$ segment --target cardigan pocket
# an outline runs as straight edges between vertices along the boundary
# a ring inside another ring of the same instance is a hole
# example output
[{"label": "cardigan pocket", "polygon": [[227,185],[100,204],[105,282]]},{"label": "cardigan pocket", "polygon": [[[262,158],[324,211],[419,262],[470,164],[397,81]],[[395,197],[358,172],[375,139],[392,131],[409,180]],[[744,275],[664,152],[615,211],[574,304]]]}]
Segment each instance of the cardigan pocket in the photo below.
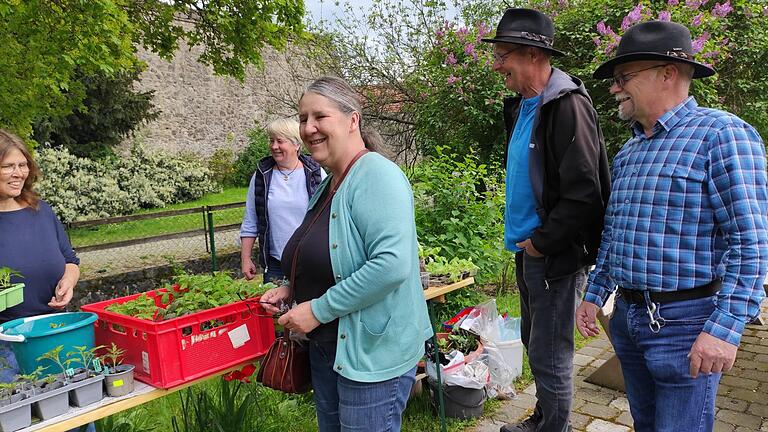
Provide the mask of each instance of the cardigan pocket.
[{"label": "cardigan pocket", "polygon": [[360,321],[366,332],[373,336],[381,336],[385,335],[392,319],[391,315],[381,316],[374,313],[361,313]]}]

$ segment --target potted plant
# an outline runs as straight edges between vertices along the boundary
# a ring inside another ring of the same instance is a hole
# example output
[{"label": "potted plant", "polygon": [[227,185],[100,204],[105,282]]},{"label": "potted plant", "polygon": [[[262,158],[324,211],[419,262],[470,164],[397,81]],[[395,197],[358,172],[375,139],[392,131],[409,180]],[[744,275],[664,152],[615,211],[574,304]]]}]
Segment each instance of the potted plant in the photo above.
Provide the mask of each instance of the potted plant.
[{"label": "potted plant", "polygon": [[134,387],[134,365],[122,364],[125,353],[125,351],[112,342],[110,347],[106,348],[105,353],[100,356],[102,362],[104,366],[104,374],[105,376],[104,383],[106,390],[108,396],[115,397],[127,395],[133,391]]},{"label": "potted plant", "polygon": [[[102,382],[105,376],[101,374],[101,366],[95,354],[97,350],[103,348],[103,346],[88,348],[85,346],[74,346],[75,351],[69,351],[64,364],[68,367],[65,372],[70,379],[72,384],[70,392],[70,400],[74,406],[82,407],[101,400],[104,396],[102,388]],[[83,365],[76,369],[72,369],[72,365]]]},{"label": "potted plant", "polygon": [[30,402],[25,399],[27,395],[19,391],[20,384],[16,379],[13,383],[0,383],[0,431],[5,432],[13,431],[27,427],[31,425],[31,411]]},{"label": "potted plant", "polygon": [[9,307],[17,305],[23,302],[23,293],[24,283],[11,283],[11,277],[14,276],[23,277],[21,274],[8,267],[0,267],[0,311],[4,310]]}]

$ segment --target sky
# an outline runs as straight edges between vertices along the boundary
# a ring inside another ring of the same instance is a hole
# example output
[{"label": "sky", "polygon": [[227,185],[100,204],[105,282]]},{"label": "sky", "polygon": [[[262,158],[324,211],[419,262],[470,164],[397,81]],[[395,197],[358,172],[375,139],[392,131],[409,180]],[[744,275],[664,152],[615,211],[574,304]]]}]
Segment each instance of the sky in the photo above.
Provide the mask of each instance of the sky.
[{"label": "sky", "polygon": [[[308,16],[312,17],[312,21],[317,22],[322,19],[323,19],[330,23],[334,22],[334,15],[338,15],[343,12],[343,5],[348,1],[352,4],[354,4],[356,10],[367,11],[371,6],[373,2],[372,0],[304,0],[305,9]],[[449,6],[449,11],[455,9],[451,6]]]}]

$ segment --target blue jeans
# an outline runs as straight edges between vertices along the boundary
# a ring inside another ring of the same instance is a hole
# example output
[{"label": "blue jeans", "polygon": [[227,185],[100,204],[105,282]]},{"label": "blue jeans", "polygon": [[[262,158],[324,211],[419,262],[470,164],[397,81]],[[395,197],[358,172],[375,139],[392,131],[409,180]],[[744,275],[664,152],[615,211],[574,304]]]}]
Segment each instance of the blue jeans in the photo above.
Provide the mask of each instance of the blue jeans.
[{"label": "blue jeans", "polygon": [[521,339],[527,351],[532,374],[535,380],[537,401],[532,417],[537,423],[537,430],[547,432],[563,432],[572,430],[569,421],[573,392],[573,370],[575,315],[576,304],[582,293],[586,284],[586,267],[570,275],[554,279],[545,279],[546,259],[533,257],[523,252],[517,252],[516,257],[516,273],[521,302]]},{"label": "blue jeans", "polygon": [[267,257],[267,267],[263,274],[263,279],[264,283],[271,282],[278,280],[283,280],[285,276],[282,270],[281,261],[271,255]]},{"label": "blue jeans", "polygon": [[415,381],[415,367],[401,376],[386,381],[370,383],[353,381],[339,375],[333,369],[335,357],[335,343],[320,343],[310,340],[309,351],[313,387],[319,428],[319,432],[353,431],[376,432],[400,432],[402,416],[412,387]]},{"label": "blue jeans", "polygon": [[630,303],[619,296],[610,323],[611,339],[622,369],[635,430],[639,432],[654,431],[681,431],[692,432],[713,430],[715,400],[721,373],[701,374],[694,380],[689,373],[690,362],[687,356],[692,346],[714,309],[714,297],[660,304],[657,311],[663,325],[656,334],[649,326],[650,319],[646,305]]},{"label": "blue jeans", "polygon": [[[0,360],[6,368],[0,370],[0,383],[8,383],[12,382],[17,374],[21,373],[16,359],[9,342],[0,341]],[[90,423],[73,429],[67,432],[80,432],[83,427],[82,432],[94,432],[96,431],[94,423]]]}]

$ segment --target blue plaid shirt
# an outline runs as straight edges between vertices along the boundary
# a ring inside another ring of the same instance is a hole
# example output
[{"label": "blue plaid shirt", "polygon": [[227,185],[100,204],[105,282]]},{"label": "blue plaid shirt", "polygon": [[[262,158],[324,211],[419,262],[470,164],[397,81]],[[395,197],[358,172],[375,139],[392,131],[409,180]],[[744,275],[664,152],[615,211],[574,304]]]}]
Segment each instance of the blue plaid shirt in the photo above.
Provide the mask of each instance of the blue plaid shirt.
[{"label": "blue plaid shirt", "polygon": [[657,122],[649,138],[639,124],[632,124],[633,136],[617,154],[612,167],[612,190],[605,218],[605,226],[595,269],[590,276],[585,300],[601,306],[617,285],[625,288],[658,292],[684,290],[707,284],[717,278],[722,278],[722,287],[717,296],[716,308],[704,326],[703,331],[735,345],[739,344],[745,324],[758,314],[768,262],[768,199],[765,146],[756,130],[734,115],[721,111],[699,107],[692,96],[666,113]]}]

